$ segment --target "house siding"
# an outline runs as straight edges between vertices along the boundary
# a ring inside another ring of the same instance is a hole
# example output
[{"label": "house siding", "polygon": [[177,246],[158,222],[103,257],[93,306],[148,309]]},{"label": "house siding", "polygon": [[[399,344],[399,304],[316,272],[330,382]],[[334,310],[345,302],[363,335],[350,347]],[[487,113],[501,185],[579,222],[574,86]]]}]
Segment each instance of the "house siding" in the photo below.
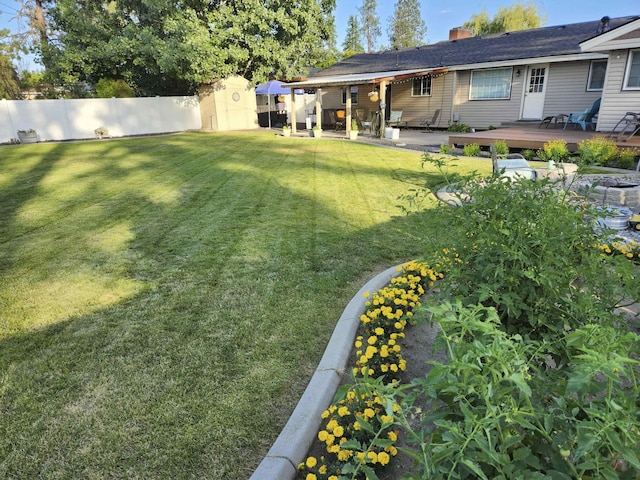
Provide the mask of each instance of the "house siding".
[{"label": "house siding", "polygon": [[603,100],[599,116],[597,130],[605,132],[612,131],[615,126],[622,117],[628,112],[640,112],[640,91],[627,91],[623,90],[623,86],[626,64],[629,52],[626,50],[614,51],[610,53],[603,95]]},{"label": "house siding", "polygon": [[[509,121],[514,121],[520,118],[520,114],[524,75],[517,77],[513,76],[511,86],[510,99],[504,100],[469,100],[470,91],[471,71],[462,71],[458,73],[457,89],[454,100],[453,115],[459,115],[459,119],[458,123],[465,124],[477,129],[485,129],[491,126],[499,126],[502,122]],[[524,72],[524,66],[513,66],[514,73],[518,68]]]},{"label": "house siding", "polygon": [[583,111],[591,106],[596,99],[602,96],[603,91],[587,91],[587,85],[590,65],[591,61],[582,61],[578,62],[556,63],[550,65],[546,92],[543,116],[554,116],[560,114],[568,114],[571,112]]},{"label": "house siding", "polygon": [[403,110],[402,120],[410,127],[417,127],[424,126],[424,120],[431,120],[436,110],[440,109],[441,111],[436,124],[432,125],[433,128],[446,128],[450,125],[452,98],[452,90],[453,74],[449,73],[432,78],[431,91],[431,96],[412,96],[412,81],[407,81],[399,83],[392,83],[391,110]]}]

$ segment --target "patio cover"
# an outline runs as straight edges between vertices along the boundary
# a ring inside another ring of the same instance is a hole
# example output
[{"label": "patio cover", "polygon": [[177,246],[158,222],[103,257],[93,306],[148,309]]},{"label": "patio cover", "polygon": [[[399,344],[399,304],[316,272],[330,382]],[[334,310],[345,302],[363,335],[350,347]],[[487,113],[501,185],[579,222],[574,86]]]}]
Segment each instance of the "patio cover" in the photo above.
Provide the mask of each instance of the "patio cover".
[{"label": "patio cover", "polygon": [[421,69],[381,72],[327,76],[323,77],[315,77],[307,80],[296,82],[286,83],[281,86],[288,88],[319,88],[333,86],[361,85],[365,84],[380,83],[384,81],[391,82],[416,77],[443,74],[447,72],[448,68],[440,68],[436,69]]}]

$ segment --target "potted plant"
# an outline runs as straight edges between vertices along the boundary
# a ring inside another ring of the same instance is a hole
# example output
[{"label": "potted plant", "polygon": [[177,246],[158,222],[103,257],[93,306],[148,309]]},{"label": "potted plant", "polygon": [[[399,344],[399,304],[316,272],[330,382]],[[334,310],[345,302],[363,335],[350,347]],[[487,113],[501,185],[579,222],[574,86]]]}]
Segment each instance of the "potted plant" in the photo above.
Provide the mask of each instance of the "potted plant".
[{"label": "potted plant", "polygon": [[315,138],[321,138],[322,134],[322,131],[320,126],[319,125],[315,125],[312,130],[312,136]]},{"label": "potted plant", "polygon": [[94,130],[94,131],[96,138],[101,139],[109,136],[109,132],[107,128],[102,126],[101,126]]},{"label": "potted plant", "polygon": [[26,130],[18,130],[17,132],[19,141],[22,144],[37,143],[38,139],[37,138],[37,134],[36,130],[32,129]]},{"label": "potted plant", "polygon": [[282,133],[284,137],[290,137],[291,134],[291,130],[289,126],[288,125],[284,125],[282,128]]},{"label": "potted plant", "polygon": [[359,130],[357,121],[356,119],[352,119],[351,124],[351,128],[349,133],[349,137],[351,141],[357,139],[358,135],[358,130]]}]

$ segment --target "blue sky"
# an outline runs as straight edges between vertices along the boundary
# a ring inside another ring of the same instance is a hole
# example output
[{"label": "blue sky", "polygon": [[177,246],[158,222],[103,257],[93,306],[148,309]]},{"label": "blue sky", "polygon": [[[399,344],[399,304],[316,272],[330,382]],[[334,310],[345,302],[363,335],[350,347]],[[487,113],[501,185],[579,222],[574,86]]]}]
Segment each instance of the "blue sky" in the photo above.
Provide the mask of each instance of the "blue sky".
[{"label": "blue sky", "polygon": [[[448,39],[448,33],[451,28],[460,26],[474,14],[484,9],[492,16],[496,13],[499,7],[511,5],[516,1],[506,0],[445,0],[421,0],[421,14],[427,26],[426,42],[433,43]],[[636,0],[616,0],[611,3],[601,0],[536,0],[536,4],[547,17],[547,26],[594,20],[598,20],[604,16],[615,17],[634,15],[640,15],[640,3]],[[349,15],[358,15],[358,7],[362,5],[362,0],[337,0],[337,7],[335,13],[339,49],[346,33]],[[20,4],[17,0],[0,0],[0,28],[8,28],[15,32],[19,27],[15,16]],[[388,45],[387,20],[392,16],[395,0],[378,0],[377,12],[381,22],[382,33],[377,46]],[[31,62],[22,67],[34,68]],[[525,5],[529,0],[524,0]]]},{"label": "blue sky", "polygon": [[[448,33],[450,29],[461,25],[470,18],[473,13],[477,13],[484,9],[492,17],[501,6],[508,6],[514,4],[517,0],[450,0],[446,1],[422,0],[421,5],[422,18],[427,26],[426,40],[430,43],[435,43],[442,40],[448,40]],[[547,15],[547,26],[581,22],[601,19],[603,16],[616,17],[635,15],[640,15],[640,2],[636,0],[616,0],[609,4],[606,0],[538,0],[534,2],[540,11]],[[337,7],[335,12],[336,26],[338,37],[338,47],[341,48],[350,15],[358,15],[358,7],[362,5],[362,0],[337,0]],[[395,0],[377,0],[377,12],[381,23],[382,33],[377,46],[388,45],[387,21],[393,14]],[[520,3],[528,4],[530,0],[524,0]]]}]

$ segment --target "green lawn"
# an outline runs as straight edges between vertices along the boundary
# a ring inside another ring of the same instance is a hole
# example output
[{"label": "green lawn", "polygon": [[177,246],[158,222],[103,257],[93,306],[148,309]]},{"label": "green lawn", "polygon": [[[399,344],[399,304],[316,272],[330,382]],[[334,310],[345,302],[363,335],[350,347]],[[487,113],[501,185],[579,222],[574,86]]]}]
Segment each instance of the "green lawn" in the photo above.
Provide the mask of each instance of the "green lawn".
[{"label": "green lawn", "polygon": [[[384,268],[419,256],[447,235],[446,227],[439,226],[437,211],[405,217],[397,207],[397,197],[426,179],[437,181],[436,173],[421,169],[420,154],[337,140],[283,139],[268,133],[217,134],[192,133],[167,137],[1,147],[0,165],[0,478],[62,478],[247,479],[267,451],[294,407],[323,352],[334,325],[346,303],[367,279]],[[474,163],[489,170],[489,162]]]}]

